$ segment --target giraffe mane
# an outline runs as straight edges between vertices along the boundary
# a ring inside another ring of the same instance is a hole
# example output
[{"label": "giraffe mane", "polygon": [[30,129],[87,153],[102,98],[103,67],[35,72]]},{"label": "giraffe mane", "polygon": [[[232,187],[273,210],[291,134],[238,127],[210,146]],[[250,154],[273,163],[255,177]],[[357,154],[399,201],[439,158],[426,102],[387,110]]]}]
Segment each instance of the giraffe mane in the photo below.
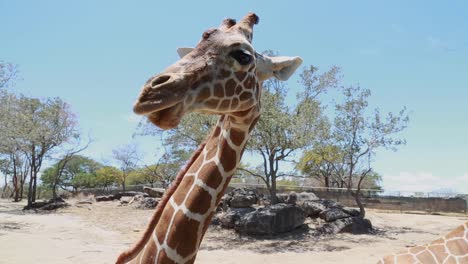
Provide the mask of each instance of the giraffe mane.
[{"label": "giraffe mane", "polygon": [[167,204],[169,200],[178,187],[188,170],[199,156],[203,150],[205,146],[206,142],[202,142],[204,143],[200,144],[187,163],[179,172],[173,182],[171,186],[165,193],[158,204],[144,233],[141,239],[131,248],[127,250],[120,254],[115,264],[123,264],[135,258],[145,245],[150,238],[152,233],[159,221],[162,214],[164,208]]}]

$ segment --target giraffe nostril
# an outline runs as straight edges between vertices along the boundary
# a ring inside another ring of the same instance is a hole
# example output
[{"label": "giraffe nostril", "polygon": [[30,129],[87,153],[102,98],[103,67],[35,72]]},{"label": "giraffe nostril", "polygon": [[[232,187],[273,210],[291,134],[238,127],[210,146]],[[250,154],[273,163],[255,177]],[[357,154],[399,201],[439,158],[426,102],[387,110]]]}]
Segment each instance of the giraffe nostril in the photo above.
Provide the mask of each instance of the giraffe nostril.
[{"label": "giraffe nostril", "polygon": [[168,81],[170,78],[170,76],[168,75],[163,75],[156,77],[151,83],[151,87],[153,87],[153,88]]}]

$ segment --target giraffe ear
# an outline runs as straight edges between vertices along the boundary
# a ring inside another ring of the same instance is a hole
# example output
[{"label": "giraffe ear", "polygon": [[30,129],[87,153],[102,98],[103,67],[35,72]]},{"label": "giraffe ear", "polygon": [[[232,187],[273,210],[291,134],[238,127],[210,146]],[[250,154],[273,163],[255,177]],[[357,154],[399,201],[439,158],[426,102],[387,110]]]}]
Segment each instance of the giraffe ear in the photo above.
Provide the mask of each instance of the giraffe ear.
[{"label": "giraffe ear", "polygon": [[177,51],[177,52],[180,58],[182,58],[192,51],[195,48],[183,47],[182,48],[178,48]]},{"label": "giraffe ear", "polygon": [[291,75],[295,72],[302,63],[304,61],[299,57],[287,57],[282,56],[278,57],[271,57],[273,69],[273,75],[278,79],[282,81],[285,81],[289,79]]},{"label": "giraffe ear", "polygon": [[257,70],[258,76],[260,80],[265,80],[269,78],[274,77],[282,81],[286,81],[297,69],[302,63],[302,59],[299,57],[289,57],[283,56],[273,57],[262,55],[257,57]]}]

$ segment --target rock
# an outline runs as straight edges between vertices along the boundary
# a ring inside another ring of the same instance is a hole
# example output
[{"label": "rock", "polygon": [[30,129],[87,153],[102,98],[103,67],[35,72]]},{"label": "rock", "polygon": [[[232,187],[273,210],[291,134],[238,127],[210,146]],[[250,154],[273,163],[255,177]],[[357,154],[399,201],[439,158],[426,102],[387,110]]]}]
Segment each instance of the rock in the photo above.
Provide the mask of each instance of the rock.
[{"label": "rock", "polygon": [[40,208],[42,210],[55,210],[61,208],[68,207],[69,205],[68,203],[64,202],[52,202],[54,203],[49,203]]},{"label": "rock", "polygon": [[123,204],[128,204],[135,198],[131,196],[124,196],[120,198],[120,203]]},{"label": "rock", "polygon": [[360,217],[349,217],[347,218],[339,219],[333,222],[325,224],[317,230],[317,234],[336,234],[342,232],[346,232],[356,234],[364,234],[371,233],[373,231],[371,222],[367,219],[364,219]]},{"label": "rock", "polygon": [[343,208],[343,206],[339,203],[335,201],[331,200],[324,199],[320,199],[316,202],[322,203],[321,204],[326,207],[325,208],[329,209],[330,208]]},{"label": "rock", "polygon": [[25,209],[36,209],[41,208],[48,204],[50,202],[46,201],[35,201],[37,202],[32,202],[31,206],[29,207],[26,206]]},{"label": "rock", "polygon": [[143,192],[149,195],[149,197],[157,198],[161,198],[164,194],[165,193],[165,189],[161,188],[155,188],[147,187],[143,187]]},{"label": "rock", "polygon": [[93,199],[92,198],[88,198],[86,199],[80,200],[75,204],[91,204],[93,203]]},{"label": "rock", "polygon": [[343,208],[342,210],[346,213],[350,215],[351,216],[359,216],[360,212],[361,211],[351,208]]},{"label": "rock", "polygon": [[250,207],[258,202],[258,198],[255,192],[251,190],[248,190],[244,188],[239,188],[241,189],[235,189],[230,192],[225,199],[224,203],[233,208],[245,208]]},{"label": "rock", "polygon": [[346,218],[350,217],[350,215],[345,212],[340,208],[329,208],[319,213],[319,217],[327,222],[331,222],[335,221],[339,219]]},{"label": "rock", "polygon": [[114,199],[119,199],[123,197],[132,197],[138,195],[143,195],[141,196],[146,197],[150,196],[146,193],[142,192],[130,191],[126,191],[128,192],[120,192],[113,195],[114,197]]},{"label": "rock", "polygon": [[104,195],[100,196],[96,196],[95,198],[97,202],[107,201],[111,201],[115,199],[114,195]]},{"label": "rock", "polygon": [[237,222],[244,216],[248,213],[249,213],[256,210],[255,209],[251,207],[246,207],[248,208],[231,208],[227,211],[219,214],[215,217],[219,219],[219,223],[222,227],[227,228],[234,228]]},{"label": "rock", "polygon": [[280,203],[295,204],[297,203],[298,199],[298,195],[296,192],[292,191],[288,193],[283,193],[277,194],[277,198]]},{"label": "rock", "polygon": [[314,219],[319,217],[319,215],[321,212],[326,210],[326,207],[320,203],[319,203],[315,201],[310,201],[308,200],[303,202],[299,205],[302,210],[306,213],[307,217],[310,217]]},{"label": "rock", "polygon": [[298,194],[297,193],[297,197],[299,202],[306,201],[315,201],[320,199],[313,193],[311,192],[302,192]]},{"label": "rock", "polygon": [[306,216],[305,212],[297,206],[282,203],[280,204],[276,204],[269,207],[261,208],[246,214],[237,221],[236,222],[234,227],[237,232],[253,235],[273,235],[290,231],[304,224]]},{"label": "rock", "polygon": [[144,197],[143,198],[136,201],[135,200],[136,208],[141,209],[153,209],[157,206],[161,199],[162,198]]},{"label": "rock", "polygon": [[55,199],[53,198],[48,201],[48,203],[54,203],[58,202],[65,203],[65,200],[61,197],[56,197]]}]

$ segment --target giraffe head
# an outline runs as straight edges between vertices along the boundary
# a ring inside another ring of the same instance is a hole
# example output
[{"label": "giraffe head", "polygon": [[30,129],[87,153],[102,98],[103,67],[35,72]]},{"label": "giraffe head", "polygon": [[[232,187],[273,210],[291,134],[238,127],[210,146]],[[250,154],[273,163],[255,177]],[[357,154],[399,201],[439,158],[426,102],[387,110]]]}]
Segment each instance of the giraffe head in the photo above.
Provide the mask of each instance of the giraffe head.
[{"label": "giraffe head", "polygon": [[228,115],[234,115],[254,109],[259,111],[259,104],[262,82],[267,79],[273,77],[283,80],[287,80],[303,61],[298,57],[270,57],[257,53],[251,44],[253,35],[253,26],[258,23],[259,17],[253,13],[249,13],[237,23],[232,19],[225,19],[218,28],[206,30],[202,35],[202,39],[195,48],[186,48],[177,50],[182,58],[162,72],[149,79],[143,87],[134,107],[134,113],[146,115],[152,123],[163,129],[168,129],[177,126],[184,114],[195,111],[213,114]]}]

